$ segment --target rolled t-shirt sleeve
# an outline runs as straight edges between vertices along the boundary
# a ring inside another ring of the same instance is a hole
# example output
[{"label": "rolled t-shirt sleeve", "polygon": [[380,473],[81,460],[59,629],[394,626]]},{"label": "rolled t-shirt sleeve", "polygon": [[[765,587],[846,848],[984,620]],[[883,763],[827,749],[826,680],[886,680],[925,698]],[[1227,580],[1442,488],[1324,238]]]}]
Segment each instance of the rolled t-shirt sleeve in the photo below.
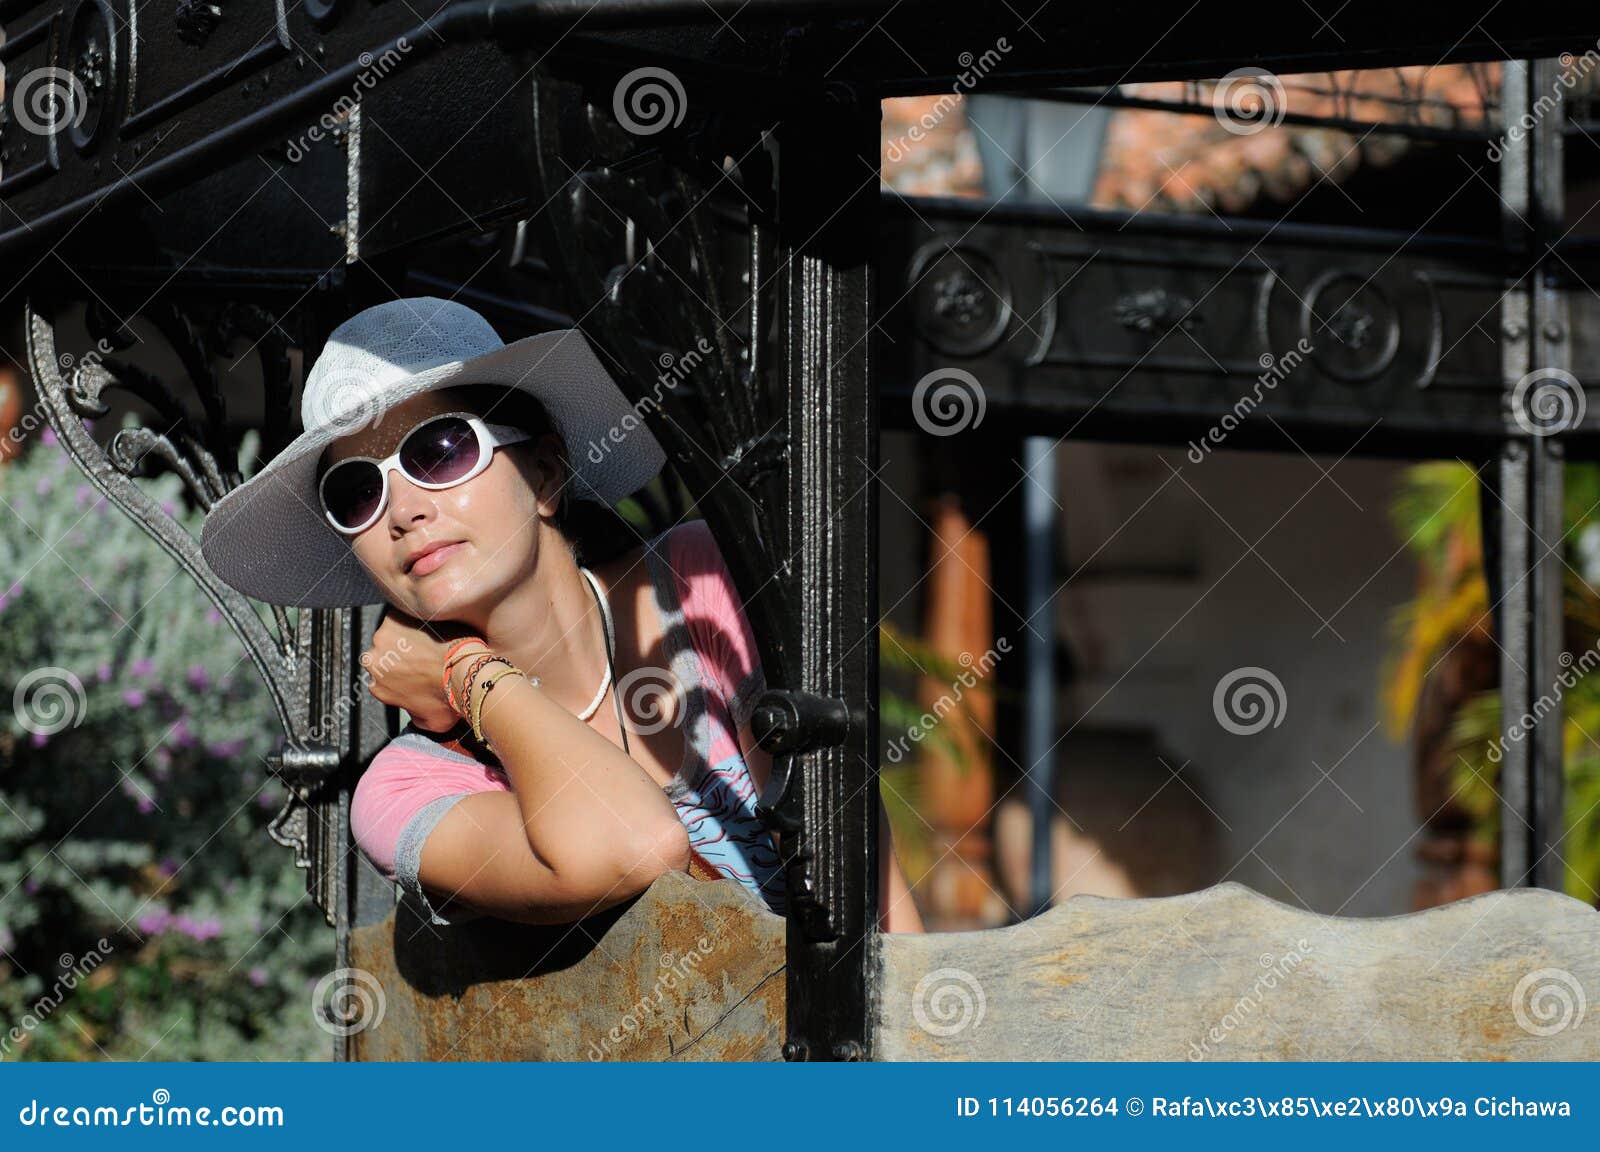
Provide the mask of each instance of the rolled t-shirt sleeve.
[{"label": "rolled t-shirt sleeve", "polygon": [[381,749],[357,783],[350,802],[351,835],[357,847],[385,877],[415,899],[428,922],[442,924],[452,922],[437,912],[421,887],[419,876],[422,846],[434,826],[455,803],[473,792],[486,790],[483,768],[393,744]]}]

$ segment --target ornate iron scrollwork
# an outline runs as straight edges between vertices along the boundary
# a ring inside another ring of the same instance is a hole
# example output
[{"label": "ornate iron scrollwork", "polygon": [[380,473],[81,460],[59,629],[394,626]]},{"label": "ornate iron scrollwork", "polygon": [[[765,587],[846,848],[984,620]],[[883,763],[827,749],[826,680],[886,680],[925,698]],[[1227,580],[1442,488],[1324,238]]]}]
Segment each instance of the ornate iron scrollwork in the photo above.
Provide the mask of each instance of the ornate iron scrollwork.
[{"label": "ornate iron scrollwork", "polygon": [[[179,354],[203,414],[198,424],[162,379],[117,356],[134,342],[125,327],[96,302],[86,313],[95,352],[81,357],[62,356],[56,340],[57,306],[25,306],[29,362],[39,399],[66,452],[95,488],[145,530],[191,576],[237,634],[264,681],[287,738],[268,762],[286,785],[289,799],[268,827],[274,841],[293,850],[297,866],[308,869],[308,890],[333,925],[341,857],[337,791],[332,782],[348,739],[346,717],[334,703],[347,672],[349,613],[300,611],[294,621],[282,607],[272,607],[274,633],[248,599],[219,580],[203,560],[198,542],[134,481],[158,462],[178,475],[197,506],[204,510],[242,480],[234,447],[227,439],[223,398],[209,363],[240,334],[256,343],[262,367],[268,417],[262,448],[275,450],[285,440],[289,395],[287,344],[275,317],[256,307],[229,301],[203,327],[177,306],[165,301],[143,312]],[[121,389],[152,409],[166,432],[136,425],[119,429],[104,448],[87,432],[82,421],[107,415],[106,391]]]},{"label": "ornate iron scrollwork", "polygon": [[786,618],[783,583],[770,579],[783,563],[768,547],[778,536],[789,493],[780,489],[781,465],[789,449],[768,378],[768,329],[772,322],[771,244],[762,227],[771,214],[772,168],[761,126],[738,107],[675,95],[689,106],[672,108],[661,125],[633,123],[633,132],[612,117],[613,89],[590,96],[586,87],[540,72],[534,82],[536,199],[547,205],[530,223],[542,231],[540,248],[559,271],[578,323],[604,353],[615,374],[710,521],[741,589],[760,590],[747,604],[770,682],[782,684],[791,672],[790,654],[781,642]]},{"label": "ornate iron scrollwork", "polygon": [[1189,330],[1202,323],[1203,317],[1194,314],[1198,302],[1188,296],[1157,287],[1123,295],[1116,300],[1114,310],[1117,320],[1123,327],[1146,334],[1163,336],[1176,329]]},{"label": "ornate iron scrollwork", "polygon": [[[783,385],[771,365],[779,269],[772,236],[776,183],[769,133],[753,106],[690,89],[660,90],[669,103],[649,125],[638,122],[626,101],[628,79],[587,73],[582,81],[561,79],[540,69],[534,84],[536,200],[547,205],[534,221],[543,231],[541,249],[559,270],[579,324],[620,370],[616,373],[711,524],[746,604],[770,687],[783,690],[800,684],[792,557],[776,552],[790,537],[787,421]],[[788,893],[802,927],[823,938],[833,931],[825,888],[804,845],[791,835],[782,837]],[[793,824],[799,754],[779,750],[758,812],[776,831]],[[710,349],[671,388],[647,388],[660,366],[697,347]]]}]

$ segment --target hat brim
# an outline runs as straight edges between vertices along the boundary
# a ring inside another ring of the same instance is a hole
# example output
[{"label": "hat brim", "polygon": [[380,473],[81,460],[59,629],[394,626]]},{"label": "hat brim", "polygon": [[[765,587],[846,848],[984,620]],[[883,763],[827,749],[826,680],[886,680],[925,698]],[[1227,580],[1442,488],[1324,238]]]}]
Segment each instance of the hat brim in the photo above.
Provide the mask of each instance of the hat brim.
[{"label": "hat brim", "polygon": [[[334,530],[324,516],[315,488],[320,453],[335,440],[381,422],[383,411],[411,397],[455,385],[473,383],[498,384],[528,392],[542,402],[567,447],[573,478],[569,496],[614,504],[646,484],[665,464],[665,453],[577,329],[531,335],[470,359],[450,362],[401,378],[377,397],[373,418],[360,425],[332,424],[304,432],[255,475],[219,500],[208,513],[201,532],[201,551],[212,570],[230,586],[263,602],[300,607],[344,607],[381,602],[386,598],[352,551],[349,539]],[[605,444],[598,463],[588,448],[595,444]],[[626,428],[625,444],[615,441]]]}]

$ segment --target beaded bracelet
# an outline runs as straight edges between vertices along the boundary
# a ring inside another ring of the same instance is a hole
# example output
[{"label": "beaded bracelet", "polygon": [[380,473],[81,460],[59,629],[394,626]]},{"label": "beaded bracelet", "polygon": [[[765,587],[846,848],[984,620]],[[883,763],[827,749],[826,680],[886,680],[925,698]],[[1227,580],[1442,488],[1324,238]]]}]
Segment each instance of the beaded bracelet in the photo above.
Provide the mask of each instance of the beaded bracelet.
[{"label": "beaded bracelet", "polygon": [[515,667],[508,659],[498,656],[492,656],[474,663],[464,682],[463,696],[466,703],[467,712],[471,711],[472,693],[473,685],[480,672],[486,665],[497,662],[502,663],[510,667]]},{"label": "beaded bracelet", "polygon": [[506,668],[490,674],[485,680],[478,701],[475,715],[471,718],[470,722],[474,738],[481,743],[486,743],[481,727],[483,709],[486,705],[488,694],[499,680],[511,675],[522,675],[521,670],[510,664]]},{"label": "beaded bracelet", "polygon": [[470,683],[471,677],[481,665],[489,661],[506,659],[491,652],[462,654],[445,671],[445,696],[453,710],[464,718],[463,705],[456,701],[450,677],[455,664],[459,664],[462,660],[473,659],[474,661],[467,674],[467,683]]}]

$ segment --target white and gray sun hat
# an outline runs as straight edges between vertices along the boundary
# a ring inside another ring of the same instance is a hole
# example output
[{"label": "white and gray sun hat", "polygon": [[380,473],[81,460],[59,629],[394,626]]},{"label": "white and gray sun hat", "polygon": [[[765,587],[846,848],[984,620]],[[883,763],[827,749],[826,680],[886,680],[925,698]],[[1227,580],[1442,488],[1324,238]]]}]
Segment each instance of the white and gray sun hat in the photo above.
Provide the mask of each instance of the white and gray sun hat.
[{"label": "white and gray sun hat", "polygon": [[[378,425],[390,407],[413,396],[455,385],[493,383],[526,391],[542,402],[567,447],[573,475],[567,496],[613,504],[642,487],[663,467],[665,455],[578,329],[540,333],[506,345],[485,318],[464,304],[433,297],[410,297],[370,307],[336,327],[307,377],[301,401],[303,432],[261,470],[213,505],[201,529],[202,554],[213,571],[233,588],[267,603],[306,607],[341,607],[382,602],[385,598],[352,551],[349,539],[335,531],[325,518],[315,484],[322,450],[334,440]],[[585,445],[605,442],[618,428],[629,428],[626,444],[609,444],[596,463]]]}]

